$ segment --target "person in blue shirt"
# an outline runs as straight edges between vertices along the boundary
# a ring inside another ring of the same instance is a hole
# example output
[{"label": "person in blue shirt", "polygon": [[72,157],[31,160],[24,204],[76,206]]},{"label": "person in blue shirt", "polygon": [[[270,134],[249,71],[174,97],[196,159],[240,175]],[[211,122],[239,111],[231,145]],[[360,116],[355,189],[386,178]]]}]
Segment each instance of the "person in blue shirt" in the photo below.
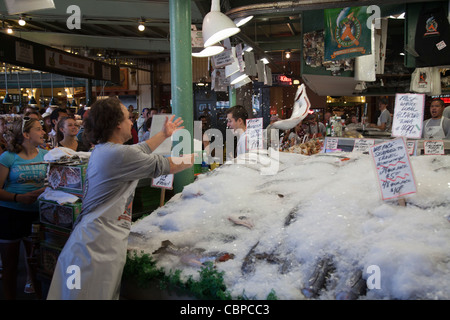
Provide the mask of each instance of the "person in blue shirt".
[{"label": "person in blue shirt", "polygon": [[[8,143],[6,151],[0,155],[0,252],[3,265],[3,287],[5,299],[15,299],[16,291],[18,263],[21,241],[31,234],[32,223],[39,220],[38,197],[45,189],[44,182],[48,167],[42,163],[45,155],[48,151],[38,147],[44,143],[45,132],[40,121],[29,117],[16,118],[12,124],[12,129],[5,135]],[[26,252],[30,250],[29,242],[24,241]],[[30,284],[26,289],[33,289]]]}]

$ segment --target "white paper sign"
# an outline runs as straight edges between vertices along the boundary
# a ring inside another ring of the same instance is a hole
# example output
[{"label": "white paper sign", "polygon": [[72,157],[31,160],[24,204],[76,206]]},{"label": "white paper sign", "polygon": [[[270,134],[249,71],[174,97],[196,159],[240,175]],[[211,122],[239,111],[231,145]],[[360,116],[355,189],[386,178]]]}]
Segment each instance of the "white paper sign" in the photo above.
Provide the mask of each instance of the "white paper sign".
[{"label": "white paper sign", "polygon": [[403,137],[420,139],[422,135],[425,98],[425,94],[396,94],[395,106],[393,119],[392,132],[392,136],[397,137]]},{"label": "white paper sign", "polygon": [[[150,132],[150,138],[161,131],[164,125],[167,116],[170,120],[171,114],[158,114],[152,116],[152,122]],[[152,153],[162,155],[169,155],[171,154],[172,144],[171,137],[165,139],[156,149],[152,151]]]},{"label": "white paper sign", "polygon": [[231,48],[223,51],[223,52],[212,57],[213,59],[213,64],[215,69],[222,68],[233,63],[234,59],[232,54],[232,50]]},{"label": "white paper sign", "polygon": [[173,184],[174,174],[170,174],[166,175],[162,175],[156,178],[153,178],[152,181],[152,186],[166,189],[173,189]]},{"label": "white paper sign", "polygon": [[442,140],[426,140],[425,139],[423,148],[424,150],[424,154],[427,155],[443,155],[445,154],[444,149],[444,141]]},{"label": "white paper sign", "polygon": [[355,139],[354,145],[353,152],[359,152],[363,153],[364,152],[368,152],[371,146],[373,146],[375,141],[374,139]]},{"label": "white paper sign", "polygon": [[238,59],[239,70],[240,72],[244,72],[245,68],[245,63],[243,58],[243,54],[242,43],[240,43],[236,46],[235,50],[236,50],[237,61]]},{"label": "white paper sign", "polygon": [[409,155],[413,155],[415,150],[416,145],[416,141],[407,141],[407,147],[408,153]]},{"label": "white paper sign", "polygon": [[263,118],[254,118],[250,119],[247,119],[246,121],[247,129],[246,129],[248,140],[247,138],[248,145],[248,149],[249,151],[263,148]]},{"label": "white paper sign", "polygon": [[326,145],[325,149],[328,150],[337,150],[338,144],[338,138],[327,138],[326,141]]},{"label": "white paper sign", "polygon": [[411,194],[416,192],[416,185],[410,161],[405,142],[403,138],[397,138],[371,147],[370,152],[374,161],[382,199],[386,200],[400,197],[404,195]]}]

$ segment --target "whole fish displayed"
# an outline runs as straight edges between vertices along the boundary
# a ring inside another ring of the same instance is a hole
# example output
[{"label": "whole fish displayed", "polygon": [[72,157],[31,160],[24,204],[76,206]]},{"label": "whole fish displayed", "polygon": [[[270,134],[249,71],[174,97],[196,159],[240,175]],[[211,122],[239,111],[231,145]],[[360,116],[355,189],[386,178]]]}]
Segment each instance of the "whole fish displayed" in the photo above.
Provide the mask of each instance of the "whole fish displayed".
[{"label": "whole fish displayed", "polygon": [[336,300],[356,300],[361,296],[366,294],[367,289],[367,285],[366,280],[364,280],[362,276],[363,274],[361,270],[358,270],[352,274],[345,283],[344,288],[336,290],[337,294],[336,295]]},{"label": "whole fish displayed", "polygon": [[306,86],[302,83],[298,88],[296,94],[294,102],[293,110],[290,118],[282,120],[277,121],[272,124],[273,128],[278,129],[284,130],[288,130],[293,128],[303,120],[308,114],[311,104],[308,98],[306,91]]},{"label": "whole fish displayed", "polygon": [[229,216],[228,219],[230,221],[237,225],[241,225],[251,229],[255,226],[254,225],[251,219],[245,216],[240,216],[236,217],[234,216]]},{"label": "whole fish displayed", "polygon": [[263,300],[273,291],[279,300],[450,300],[450,226],[449,222],[450,202],[449,189],[450,171],[439,169],[450,167],[450,157],[441,155],[411,156],[409,160],[414,171],[417,193],[403,196],[406,206],[400,205],[398,199],[382,201],[372,156],[359,153],[344,152],[322,153],[309,156],[279,151],[279,168],[275,175],[260,174],[264,164],[227,163],[198,178],[149,215],[132,223],[128,243],[128,251],[152,255],[157,266],[169,275],[174,271],[179,271],[180,279],[196,278],[204,267],[212,263],[215,271],[223,273],[223,281],[233,300],[242,297]]},{"label": "whole fish displayed", "polygon": [[332,258],[327,256],[327,257],[321,259],[317,264],[312,274],[308,280],[307,284],[301,290],[304,296],[308,298],[314,298],[318,296],[321,290],[325,288],[326,284],[330,277],[330,276],[335,270],[334,264]]},{"label": "whole fish displayed", "polygon": [[234,258],[234,254],[214,252],[210,253],[205,253],[205,249],[199,248],[193,248],[185,247],[181,248],[176,246],[169,240],[166,240],[161,243],[161,247],[154,251],[152,254],[160,255],[163,254],[169,254],[174,255],[180,257],[181,262],[187,265],[198,267],[202,266],[206,262],[210,261],[223,262]]}]

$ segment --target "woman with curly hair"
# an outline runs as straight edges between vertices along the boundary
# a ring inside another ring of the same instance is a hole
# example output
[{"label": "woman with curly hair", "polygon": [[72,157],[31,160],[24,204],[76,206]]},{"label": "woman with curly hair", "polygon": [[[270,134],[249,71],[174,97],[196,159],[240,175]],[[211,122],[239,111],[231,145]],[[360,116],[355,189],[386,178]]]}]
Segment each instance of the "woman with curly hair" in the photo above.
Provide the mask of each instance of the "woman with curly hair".
[{"label": "woman with curly hair", "polygon": [[[38,148],[44,141],[44,132],[40,121],[29,117],[15,119],[12,124],[12,130],[6,134],[7,146],[7,151],[0,155],[0,208],[0,250],[3,266],[3,283],[4,295],[6,299],[15,299],[16,295],[17,271],[21,241],[30,235],[32,223],[39,220],[38,196],[44,191],[44,182],[47,171],[47,166],[41,163],[44,159],[44,155],[49,151]],[[27,253],[30,248],[29,243],[24,242]],[[32,289],[30,284],[26,289]]]},{"label": "woman with curly hair", "polygon": [[151,178],[178,172],[191,167],[194,161],[193,155],[185,155],[181,157],[164,157],[151,152],[182,127],[183,120],[174,116],[167,116],[162,130],[146,141],[130,145],[124,145],[132,136],[132,122],[129,118],[129,112],[119,99],[113,97],[96,101],[91,107],[88,117],[84,119],[84,137],[95,146],[90,156],[86,173],[82,210],[77,219],[69,238],[59,256],[48,293],[47,299],[119,299],[121,277],[126,260],[128,240],[132,219],[132,202],[136,187],[140,179]]}]

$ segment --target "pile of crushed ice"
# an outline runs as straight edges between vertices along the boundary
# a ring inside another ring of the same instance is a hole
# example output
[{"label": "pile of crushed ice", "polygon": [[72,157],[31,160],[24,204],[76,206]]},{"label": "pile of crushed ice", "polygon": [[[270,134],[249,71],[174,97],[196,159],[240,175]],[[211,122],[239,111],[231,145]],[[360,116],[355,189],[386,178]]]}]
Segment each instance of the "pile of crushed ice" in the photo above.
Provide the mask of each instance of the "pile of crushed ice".
[{"label": "pile of crushed ice", "polygon": [[[214,263],[218,271],[224,271],[225,284],[234,298],[244,294],[248,298],[265,299],[272,289],[279,299],[331,299],[342,298],[342,292],[349,292],[348,284],[352,277],[359,274],[364,283],[365,291],[358,291],[353,298],[362,299],[450,299],[450,156],[426,156],[410,157],[418,192],[405,197],[407,206],[401,206],[397,200],[383,201],[380,196],[373,160],[370,155],[355,153],[318,154],[310,156],[280,152],[275,174],[262,174],[265,163],[227,163],[207,174],[203,174],[193,183],[185,187],[182,193],[175,195],[168,203],[145,218],[133,224],[129,240],[129,248],[151,254],[161,247],[162,241],[169,240],[173,250],[163,250],[154,255],[158,265],[166,270],[182,269],[182,277],[198,277],[199,263],[225,256],[231,259]],[[205,249],[199,255],[198,249]]]}]

